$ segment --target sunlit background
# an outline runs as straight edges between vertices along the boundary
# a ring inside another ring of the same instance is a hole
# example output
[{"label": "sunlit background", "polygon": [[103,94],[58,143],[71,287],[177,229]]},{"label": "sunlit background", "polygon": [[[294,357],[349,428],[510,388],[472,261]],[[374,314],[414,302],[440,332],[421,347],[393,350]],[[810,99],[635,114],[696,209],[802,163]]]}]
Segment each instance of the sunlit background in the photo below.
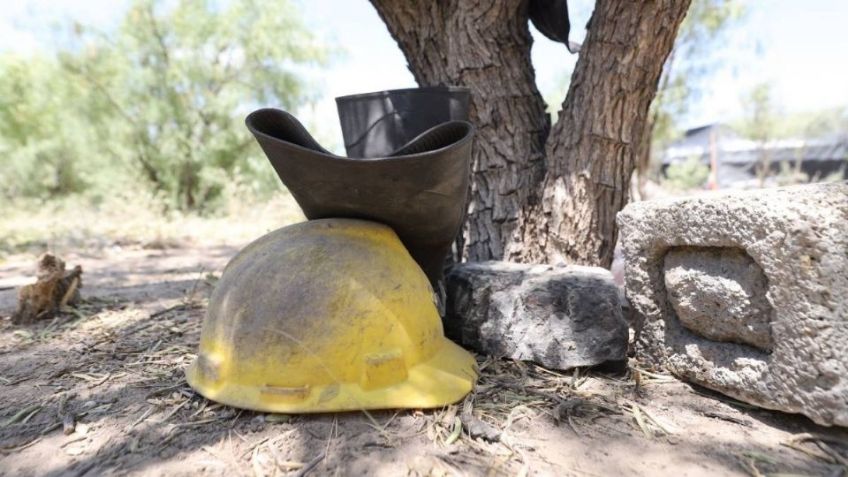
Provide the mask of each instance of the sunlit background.
[{"label": "sunlit background", "polygon": [[[848,15],[848,3],[837,0],[766,0],[738,2],[745,10],[744,16],[704,52],[714,64],[707,73],[702,94],[691,99],[690,109],[681,126],[686,128],[745,116],[744,95],[757,84],[765,82],[771,84],[774,102],[784,113],[807,112],[848,105],[848,36],[844,31]],[[321,90],[317,106],[322,121],[333,125],[332,133],[340,135],[335,122],[334,96],[416,85],[402,55],[368,0],[303,0],[295,2],[309,27],[328,43],[341,49],[342,53],[316,75]],[[75,21],[108,31],[115,28],[131,3],[126,0],[21,0],[6,3],[0,13],[0,51],[23,54],[54,51],[59,45],[53,31],[60,24]],[[562,88],[577,59],[562,46],[547,39],[530,26],[534,37],[533,58],[539,88],[546,99],[564,95]],[[582,41],[594,2],[590,0],[569,1],[572,18],[572,41]],[[264,2],[264,7],[273,11],[275,2]]]},{"label": "sunlit background", "polygon": [[[402,55],[373,7],[365,0],[241,1],[22,0],[4,3],[0,16],[0,181],[4,202],[0,246],[6,251],[71,235],[83,240],[129,235],[148,241],[166,241],[186,234],[186,223],[197,220],[193,236],[216,237],[236,217],[263,231],[300,216],[244,128],[240,119],[255,106],[277,106],[293,110],[322,144],[339,153],[343,151],[334,100],[336,96],[416,85]],[[647,180],[634,194],[638,198],[712,188],[769,186],[844,176],[848,154],[848,35],[844,34],[848,2],[833,0],[720,1],[695,0],[654,105],[654,140]],[[563,45],[550,41],[531,28],[534,39],[532,54],[538,86],[553,115],[563,100],[576,59]],[[179,72],[158,69],[156,30],[147,30],[143,6],[149,4]],[[573,41],[582,42],[594,1],[574,0],[570,4]],[[211,73],[237,77],[239,84],[204,93],[203,86]],[[202,45],[212,28],[221,42],[244,42],[249,45],[203,45],[195,58],[187,58],[193,45]],[[208,69],[210,47],[230,48],[221,70]],[[179,5],[205,10],[209,15],[185,15],[170,25],[166,19]],[[753,171],[767,150],[772,170],[764,178]],[[185,138],[179,132],[208,120],[212,123]],[[182,123],[178,101],[190,103]],[[254,51],[268,58],[245,58],[242,51]],[[214,118],[192,120],[206,108]],[[718,151],[719,172],[709,168]]]}]

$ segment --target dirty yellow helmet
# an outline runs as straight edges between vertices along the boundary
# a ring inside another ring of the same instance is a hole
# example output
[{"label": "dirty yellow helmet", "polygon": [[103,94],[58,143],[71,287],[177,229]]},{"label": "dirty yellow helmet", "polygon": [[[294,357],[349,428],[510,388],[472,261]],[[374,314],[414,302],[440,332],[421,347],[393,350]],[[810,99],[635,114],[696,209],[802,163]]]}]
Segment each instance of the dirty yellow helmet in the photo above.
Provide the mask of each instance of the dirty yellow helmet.
[{"label": "dirty yellow helmet", "polygon": [[429,281],[390,227],[368,221],[348,219],[325,219],[301,223],[271,232],[247,246],[228,264],[212,296],[201,336],[199,355],[186,372],[189,385],[209,399],[237,407],[270,412],[315,412],[391,408],[432,408],[458,401],[470,391],[476,378],[475,361],[469,353],[444,337]]}]

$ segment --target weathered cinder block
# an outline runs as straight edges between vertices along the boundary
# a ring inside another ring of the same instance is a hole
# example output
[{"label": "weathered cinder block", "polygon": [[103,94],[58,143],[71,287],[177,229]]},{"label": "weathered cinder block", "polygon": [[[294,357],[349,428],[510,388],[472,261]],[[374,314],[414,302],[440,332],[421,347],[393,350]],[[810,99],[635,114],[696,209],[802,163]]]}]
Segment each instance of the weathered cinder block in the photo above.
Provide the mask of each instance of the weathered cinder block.
[{"label": "weathered cinder block", "polygon": [[581,366],[589,366],[626,359],[628,330],[622,314],[619,291],[609,271],[599,268],[572,266],[526,265],[502,262],[461,263],[453,267],[447,277],[447,313],[444,321],[446,335],[464,345],[482,353],[522,360],[534,361],[548,368],[563,370]]},{"label": "weathered cinder block", "polygon": [[642,315],[642,329],[638,331],[637,350],[642,357],[663,365],[678,376],[736,398],[766,408],[804,414],[819,424],[848,426],[848,220],[848,182],[712,195],[694,198],[642,202],[629,205],[618,215],[625,260],[626,291],[631,305]]}]

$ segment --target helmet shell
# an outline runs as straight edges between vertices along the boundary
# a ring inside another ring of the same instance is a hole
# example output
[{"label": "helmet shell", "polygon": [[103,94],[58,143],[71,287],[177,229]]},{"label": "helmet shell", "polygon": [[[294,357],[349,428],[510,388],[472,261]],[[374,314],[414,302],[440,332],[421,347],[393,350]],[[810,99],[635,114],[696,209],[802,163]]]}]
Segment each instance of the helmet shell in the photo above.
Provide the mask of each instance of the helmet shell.
[{"label": "helmet shell", "polygon": [[264,235],[237,254],[227,266],[212,295],[202,331],[198,357],[187,370],[188,384],[209,399],[238,407],[269,412],[315,412],[391,408],[434,408],[457,401],[470,391],[476,378],[475,361],[469,353],[445,338],[429,281],[391,228],[377,223],[352,219],[323,219],[292,225]]}]

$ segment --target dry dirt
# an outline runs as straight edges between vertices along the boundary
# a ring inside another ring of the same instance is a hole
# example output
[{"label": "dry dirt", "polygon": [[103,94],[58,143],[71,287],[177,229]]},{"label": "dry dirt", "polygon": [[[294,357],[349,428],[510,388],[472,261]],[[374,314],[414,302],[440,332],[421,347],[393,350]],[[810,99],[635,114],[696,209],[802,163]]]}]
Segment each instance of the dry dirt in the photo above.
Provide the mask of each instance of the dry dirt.
[{"label": "dry dirt", "polygon": [[517,475],[848,475],[848,430],[819,427],[802,417],[755,409],[680,382],[660,372],[649,373],[634,361],[618,370],[581,370],[562,375],[533,365],[480,357],[481,377],[476,392],[463,403],[434,411],[417,410],[293,416],[261,414],[220,406],[197,395],[186,385],[182,371],[194,356],[208,292],[236,247],[204,247],[157,250],[111,248],[89,254],[63,254],[69,266],[83,265],[83,304],[74,312],[28,326],[13,325],[8,318],[15,308],[15,287],[32,281],[35,255],[16,255],[0,264],[0,436],[0,475],[49,475]]}]

